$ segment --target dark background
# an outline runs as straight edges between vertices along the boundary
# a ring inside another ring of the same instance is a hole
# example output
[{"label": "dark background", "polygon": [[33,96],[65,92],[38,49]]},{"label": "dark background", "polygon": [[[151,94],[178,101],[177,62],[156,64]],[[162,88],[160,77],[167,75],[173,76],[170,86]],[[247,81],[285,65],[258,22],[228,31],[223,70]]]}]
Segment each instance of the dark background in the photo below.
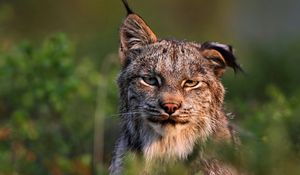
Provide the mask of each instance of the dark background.
[{"label": "dark background", "polygon": [[[0,0],[0,174],[106,174],[111,156],[111,152],[118,133],[118,92],[115,81],[119,67],[117,52],[118,48],[118,33],[119,27],[126,14],[120,0],[62,0],[58,1],[48,0]],[[230,120],[237,125],[243,145],[240,156],[225,156],[235,164],[256,174],[300,174],[300,81],[299,70],[300,60],[299,56],[300,46],[300,1],[294,0],[281,1],[277,0],[229,0],[225,1],[191,0],[184,1],[174,0],[156,0],[148,1],[128,0],[133,9],[140,14],[160,38],[170,38],[183,39],[200,42],[209,41],[216,41],[233,45],[239,61],[247,73],[234,75],[233,70],[228,70],[223,80],[227,92],[225,102],[226,111],[231,112]],[[128,174],[136,174],[135,163],[128,160]]]}]

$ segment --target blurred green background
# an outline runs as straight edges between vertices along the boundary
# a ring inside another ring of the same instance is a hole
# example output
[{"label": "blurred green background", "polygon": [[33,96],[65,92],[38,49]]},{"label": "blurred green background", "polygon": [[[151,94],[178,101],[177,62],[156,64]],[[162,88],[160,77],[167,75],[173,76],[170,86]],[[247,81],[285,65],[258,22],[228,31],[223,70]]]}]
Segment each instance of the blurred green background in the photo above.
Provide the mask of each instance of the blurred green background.
[{"label": "blurred green background", "polygon": [[[117,52],[118,48],[118,29],[126,14],[120,0],[0,0],[0,175],[18,175],[49,174],[53,175],[72,174],[106,174],[115,140],[119,133],[118,116],[118,92],[115,81],[119,67]],[[300,81],[299,70],[300,60],[299,56],[300,46],[300,1],[294,0],[229,0],[225,1],[191,0],[184,1],[174,0],[157,0],[147,1],[129,0],[133,9],[143,17],[160,38],[175,38],[201,42],[208,41],[217,41],[233,45],[239,61],[245,70],[247,75],[235,75],[229,69],[223,79],[227,92],[225,103],[226,111],[232,113],[229,118],[236,125],[243,144],[239,155],[224,151],[224,157],[234,164],[255,174],[267,175],[300,174]],[[127,174],[137,174],[137,164],[128,159]],[[184,174],[181,170],[175,170],[171,174]]]}]

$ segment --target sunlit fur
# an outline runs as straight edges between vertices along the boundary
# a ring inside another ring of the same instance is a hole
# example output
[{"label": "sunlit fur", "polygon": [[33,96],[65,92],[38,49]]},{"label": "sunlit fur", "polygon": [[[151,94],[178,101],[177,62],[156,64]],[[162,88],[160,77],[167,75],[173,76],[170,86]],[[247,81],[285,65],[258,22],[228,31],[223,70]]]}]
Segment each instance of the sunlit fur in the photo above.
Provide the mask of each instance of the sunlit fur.
[{"label": "sunlit fur", "polygon": [[[222,131],[224,136],[229,137],[226,118],[223,112],[222,105],[224,93],[224,89],[218,77],[216,77],[211,66],[211,62],[204,58],[199,52],[200,46],[193,43],[163,40],[143,48],[138,51],[133,51],[128,57],[133,58],[130,64],[123,68],[118,80],[121,93],[121,108],[123,129],[122,130],[123,138],[126,138],[126,148],[133,151],[142,152],[147,161],[152,161],[156,159],[186,159],[188,155],[192,152],[194,147],[197,142],[205,141],[209,136],[213,135],[218,131]],[[182,106],[176,113],[189,121],[185,124],[178,124],[174,125],[170,124],[163,125],[158,123],[152,123],[147,120],[148,117],[159,118],[162,111],[157,100],[164,94],[170,94],[182,99]],[[162,88],[145,86],[140,81],[140,77],[148,74],[158,76],[162,79]],[[182,82],[187,79],[191,79],[201,81],[201,86],[195,89],[186,90],[181,86]]]},{"label": "sunlit fur", "polygon": [[[212,108],[218,109],[217,101],[222,101],[223,93],[223,89],[221,85],[215,77],[209,70],[205,70],[204,65],[209,63],[205,60],[201,60],[198,49],[184,43],[169,41],[161,41],[161,42],[148,47],[147,50],[151,50],[152,55],[146,55],[142,57],[143,53],[132,62],[121,75],[119,80],[121,87],[128,86],[127,94],[124,94],[130,106],[127,112],[134,111],[140,113],[133,116],[126,116],[126,120],[130,119],[130,126],[133,131],[138,127],[138,130],[141,135],[137,137],[141,140],[142,150],[147,160],[151,160],[156,158],[167,159],[182,159],[186,158],[188,154],[192,152],[194,144],[200,139],[204,139],[213,132],[217,119],[215,118],[217,111],[212,110]],[[176,112],[180,116],[188,116],[189,123],[173,125],[170,124],[164,125],[147,121],[146,117],[158,117],[162,111],[158,103],[158,99],[164,94],[171,94],[182,99],[182,107]],[[150,74],[159,75],[164,82],[161,88],[154,87],[150,88],[139,83],[138,77],[146,74]],[[182,81],[188,79],[195,79],[203,82],[201,87],[187,91],[181,87]],[[123,84],[123,79],[132,79],[127,85]],[[134,118],[136,125],[132,127],[131,117]],[[215,100],[213,96],[218,97]],[[201,74],[200,68],[203,69]]]},{"label": "sunlit fur", "polygon": [[[127,152],[140,153],[148,165],[153,162],[186,161],[188,157],[195,149],[196,145],[202,144],[208,139],[229,141],[231,137],[226,116],[223,110],[224,89],[220,81],[220,77],[224,72],[229,60],[233,66],[237,66],[230,46],[217,43],[205,43],[204,45],[192,42],[173,40],[159,40],[139,16],[131,13],[127,16],[120,30],[120,57],[122,68],[118,78],[118,82],[120,93],[121,134],[118,140],[110,169],[110,174],[121,174],[123,158]],[[222,166],[203,160],[204,167],[201,171],[207,174],[229,174],[226,169],[222,170]],[[161,102],[177,102],[179,107],[171,116],[167,114],[162,107]],[[195,87],[187,87],[183,86],[184,82],[188,80],[199,82]],[[145,82],[145,77],[150,77],[157,78],[157,82]],[[173,120],[165,120],[168,118]]]}]

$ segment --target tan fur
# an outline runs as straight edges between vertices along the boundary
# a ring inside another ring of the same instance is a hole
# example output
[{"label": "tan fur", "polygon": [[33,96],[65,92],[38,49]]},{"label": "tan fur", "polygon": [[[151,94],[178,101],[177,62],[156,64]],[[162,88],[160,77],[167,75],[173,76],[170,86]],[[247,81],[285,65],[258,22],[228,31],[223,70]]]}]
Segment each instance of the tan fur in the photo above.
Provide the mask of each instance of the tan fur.
[{"label": "tan fur", "polygon": [[[230,66],[234,68],[239,68],[232,53],[231,47],[223,44],[215,43],[209,43],[199,44],[192,42],[172,40],[158,40],[156,36],[141,18],[137,15],[133,14],[129,14],[125,20],[120,30],[120,38],[121,42],[120,51],[120,56],[122,69],[118,79],[118,83],[120,91],[120,110],[121,116],[122,132],[117,144],[114,157],[110,169],[111,174],[121,174],[122,170],[122,159],[125,153],[129,151],[142,154],[147,164],[157,161],[161,162],[178,161],[186,161],[191,153],[195,151],[196,145],[200,145],[205,143],[207,139],[212,139],[219,142],[231,142],[231,133],[228,127],[228,122],[223,110],[224,89],[220,81],[220,78],[224,71],[226,66]],[[221,162],[207,160],[204,156],[198,160],[201,165],[200,170],[206,174],[215,174],[217,175],[226,174],[231,171],[223,167]],[[177,107],[173,109],[165,108],[165,103]]]}]

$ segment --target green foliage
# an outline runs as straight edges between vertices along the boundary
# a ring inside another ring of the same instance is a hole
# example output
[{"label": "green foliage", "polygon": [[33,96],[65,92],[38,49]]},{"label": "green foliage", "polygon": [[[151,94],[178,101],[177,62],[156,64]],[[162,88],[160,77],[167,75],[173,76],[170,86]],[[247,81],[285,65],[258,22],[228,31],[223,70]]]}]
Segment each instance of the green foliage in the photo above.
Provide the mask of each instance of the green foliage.
[{"label": "green foliage", "polygon": [[23,43],[10,52],[0,54],[0,112],[1,116],[0,133],[0,174],[12,174],[17,172],[24,174],[53,174],[66,173],[89,174],[90,170],[93,126],[93,118],[95,107],[95,93],[100,76],[93,65],[86,59],[77,64],[74,58],[74,50],[72,45],[64,35],[60,34],[46,40],[39,49],[26,42]]},{"label": "green foliage", "polygon": [[246,117],[240,122],[242,130],[240,132],[242,140],[241,153],[238,162],[247,169],[255,174],[299,174],[300,170],[299,166],[300,162],[300,151],[299,147],[300,141],[299,135],[300,122],[299,118],[300,98],[299,94],[290,98],[285,97],[283,93],[279,89],[274,86],[269,86],[266,90],[270,100],[262,105],[255,108],[250,108],[243,112]]}]

